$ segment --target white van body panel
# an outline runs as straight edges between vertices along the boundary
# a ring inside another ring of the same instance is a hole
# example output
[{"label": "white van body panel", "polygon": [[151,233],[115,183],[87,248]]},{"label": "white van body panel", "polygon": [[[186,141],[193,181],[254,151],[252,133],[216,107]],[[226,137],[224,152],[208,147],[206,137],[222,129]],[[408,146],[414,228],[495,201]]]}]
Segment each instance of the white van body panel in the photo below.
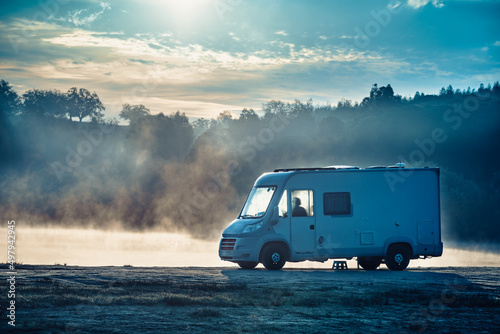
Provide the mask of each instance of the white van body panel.
[{"label": "white van body panel", "polygon": [[[308,169],[280,170],[262,175],[255,183],[254,187],[269,186],[277,187],[275,193],[264,216],[260,218],[263,222],[261,228],[250,233],[244,233],[242,228],[236,231],[229,226],[223,233],[219,254],[222,260],[235,262],[248,261],[259,262],[262,247],[271,242],[278,242],[286,245],[289,252],[288,261],[294,262],[306,260],[320,261],[345,258],[374,256],[383,257],[391,244],[404,243],[411,247],[413,258],[432,256],[440,256],[442,252],[439,189],[439,168],[402,168],[388,167],[363,169],[337,166],[324,168]],[[301,200],[306,203],[308,216],[293,217],[291,213],[294,200],[291,196],[295,193],[308,195]],[[273,208],[278,206],[284,193],[286,193],[286,208],[287,213],[273,219]],[[240,217],[236,220],[245,227],[244,222],[254,223],[257,219],[244,219]],[[339,205],[341,214],[328,214]],[[228,246],[224,240],[231,240],[232,246]],[[350,208],[342,207],[349,201]]]}]

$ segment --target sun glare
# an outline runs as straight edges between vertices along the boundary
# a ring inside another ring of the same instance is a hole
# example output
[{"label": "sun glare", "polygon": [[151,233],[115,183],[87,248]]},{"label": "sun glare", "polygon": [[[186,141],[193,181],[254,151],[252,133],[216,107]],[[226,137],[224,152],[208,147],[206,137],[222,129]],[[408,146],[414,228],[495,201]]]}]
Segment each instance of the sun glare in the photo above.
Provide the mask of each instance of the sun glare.
[{"label": "sun glare", "polygon": [[207,10],[208,6],[211,4],[211,0],[171,0],[165,2],[164,7],[167,12],[168,16],[170,17],[179,24],[183,24],[190,23],[194,21]]}]

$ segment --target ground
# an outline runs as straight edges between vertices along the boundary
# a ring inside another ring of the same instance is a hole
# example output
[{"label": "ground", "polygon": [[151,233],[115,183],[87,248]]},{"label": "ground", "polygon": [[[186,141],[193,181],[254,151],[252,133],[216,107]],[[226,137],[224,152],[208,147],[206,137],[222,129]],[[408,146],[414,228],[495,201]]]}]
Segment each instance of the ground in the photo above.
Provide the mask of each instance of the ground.
[{"label": "ground", "polygon": [[[351,268],[347,270],[306,269],[286,269],[279,271],[267,271],[259,266],[254,271],[228,267],[97,267],[18,265],[15,284],[16,300],[15,327],[7,325],[8,318],[4,316],[0,327],[14,333],[205,333],[209,332],[238,333],[254,332],[267,333],[500,333],[500,267],[471,267],[413,268],[400,272],[389,271],[383,265],[380,270],[366,271]],[[2,308],[9,302],[6,289],[0,296]],[[5,268],[0,275],[4,283],[9,277]]]}]

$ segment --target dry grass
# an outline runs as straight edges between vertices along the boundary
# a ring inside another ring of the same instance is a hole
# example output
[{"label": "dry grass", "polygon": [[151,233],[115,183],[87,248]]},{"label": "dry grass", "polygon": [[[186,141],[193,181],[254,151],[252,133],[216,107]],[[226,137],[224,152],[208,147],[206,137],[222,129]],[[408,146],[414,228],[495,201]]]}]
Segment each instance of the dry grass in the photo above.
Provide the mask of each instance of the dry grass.
[{"label": "dry grass", "polygon": [[[164,305],[173,307],[194,306],[233,307],[251,306],[272,307],[290,306],[305,307],[319,307],[323,305],[337,305],[351,307],[366,307],[386,305],[402,305],[407,304],[426,305],[436,298],[436,292],[407,288],[396,288],[388,290],[378,289],[364,289],[360,292],[342,288],[323,286],[316,289],[316,291],[296,289],[290,287],[274,288],[270,290],[262,287],[249,288],[246,284],[236,283],[213,283],[209,282],[191,283],[177,283],[171,282],[167,279],[157,280],[119,280],[112,282],[103,282],[97,285],[84,285],[61,282],[45,278],[37,281],[34,285],[22,286],[22,295],[29,297],[22,307],[33,308],[54,306],[67,306],[84,304],[104,306],[109,305],[142,305],[151,306]],[[500,307],[500,301],[492,296],[482,292],[459,292],[448,306],[453,307]]]},{"label": "dry grass", "polygon": [[[77,271],[71,272],[64,268],[56,274],[49,273],[36,274],[30,279],[23,277],[17,281],[19,312],[18,332],[49,333],[96,333],[109,331],[119,333],[134,332],[138,325],[145,326],[145,332],[185,332],[196,333],[219,332],[223,323],[228,331],[233,333],[258,332],[274,333],[307,331],[314,322],[316,332],[327,332],[332,328],[373,330],[386,329],[391,326],[401,331],[421,328],[420,323],[414,324],[408,323],[413,313],[418,313],[417,319],[431,319],[429,315],[419,315],[422,310],[428,313],[433,311],[433,302],[440,299],[443,291],[452,291],[453,295],[446,295],[448,301],[439,315],[425,323],[430,332],[444,333],[441,323],[445,321],[449,324],[460,323],[464,317],[469,317],[469,325],[477,313],[484,315],[483,323],[500,310],[500,302],[496,296],[476,286],[464,285],[461,289],[450,290],[444,285],[423,283],[418,286],[407,287],[407,280],[396,284],[376,284],[364,281],[353,282],[340,280],[329,281],[318,278],[312,283],[303,279],[292,282],[282,279],[286,275],[294,277],[295,273],[253,273],[250,279],[241,280],[223,277],[180,275],[129,275],[127,271],[140,273],[142,269],[128,268],[118,274],[111,270],[109,276],[99,274],[86,275]],[[0,304],[6,305],[6,295],[0,294]],[[228,273],[244,277],[242,270]],[[462,327],[454,327],[456,332],[462,332]],[[130,327],[125,328],[123,322],[128,323]],[[148,323],[142,323],[143,319],[148,319]]]}]

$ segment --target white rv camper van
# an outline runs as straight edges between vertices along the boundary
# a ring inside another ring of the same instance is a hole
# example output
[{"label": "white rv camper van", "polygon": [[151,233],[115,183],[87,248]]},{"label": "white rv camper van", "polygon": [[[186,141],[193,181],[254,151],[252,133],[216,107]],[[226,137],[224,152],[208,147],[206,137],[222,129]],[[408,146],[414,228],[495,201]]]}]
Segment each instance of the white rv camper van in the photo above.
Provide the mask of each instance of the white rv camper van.
[{"label": "white rv camper van", "polygon": [[242,268],[251,269],[261,263],[269,270],[281,269],[286,261],[297,262],[306,260],[323,262],[329,259],[357,259],[359,265],[366,270],[374,270],[384,263],[390,270],[404,270],[412,259],[441,256],[443,249],[440,224],[439,168],[405,168],[403,163],[393,166],[364,168],[341,166],[314,168],[281,169],[261,175],[255,183],[240,214],[223,232],[219,248],[220,259],[237,263]]}]

